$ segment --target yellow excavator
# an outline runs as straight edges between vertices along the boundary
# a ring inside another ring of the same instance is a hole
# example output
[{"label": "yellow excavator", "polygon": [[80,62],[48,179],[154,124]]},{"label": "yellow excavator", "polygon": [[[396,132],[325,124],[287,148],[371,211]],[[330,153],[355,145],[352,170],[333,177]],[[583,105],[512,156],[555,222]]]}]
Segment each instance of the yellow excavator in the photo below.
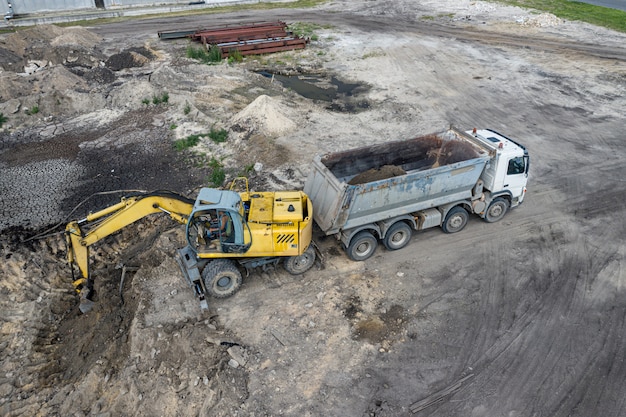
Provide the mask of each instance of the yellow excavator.
[{"label": "yellow excavator", "polygon": [[[186,245],[177,251],[175,255],[184,276],[200,301],[201,308],[208,308],[207,295],[219,298],[229,297],[239,289],[242,283],[242,267],[246,270],[278,264],[282,259],[284,269],[295,275],[302,274],[312,267],[316,258],[316,253],[312,240],[313,217],[311,200],[301,191],[250,192],[245,177],[245,192],[233,191],[237,178],[228,190],[201,188],[195,201],[175,193],[163,191],[137,194],[122,198],[120,202],[97,212],[89,214],[86,218],[68,223],[65,230],[67,246],[67,259],[72,271],[74,287],[80,295],[80,309],[84,314],[93,308],[94,280],[89,271],[89,248],[95,243],[146,216],[157,213],[165,213],[177,222],[186,225]],[[74,277],[76,268],[80,277]]]}]

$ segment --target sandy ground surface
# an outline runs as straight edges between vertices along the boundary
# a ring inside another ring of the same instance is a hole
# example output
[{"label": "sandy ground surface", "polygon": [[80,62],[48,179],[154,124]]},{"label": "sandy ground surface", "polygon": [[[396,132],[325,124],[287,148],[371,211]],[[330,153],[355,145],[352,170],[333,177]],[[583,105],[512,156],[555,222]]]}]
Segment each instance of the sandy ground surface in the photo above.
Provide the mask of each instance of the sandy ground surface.
[{"label": "sandy ground surface", "polygon": [[[7,416],[277,416],[623,416],[626,412],[623,390],[626,378],[625,223],[626,172],[623,129],[626,124],[626,35],[525,10],[477,1],[395,1],[335,1],[313,10],[286,10],[143,20],[81,28],[38,28],[1,37],[0,110],[8,119],[0,136],[0,245],[3,260],[0,273],[0,414]],[[96,308],[80,315],[60,232],[66,221],[118,201],[122,190],[168,189],[191,196],[210,181],[214,159],[222,163],[229,178],[246,172],[257,191],[301,188],[314,154],[409,137],[444,129],[451,124],[464,129],[490,127],[517,139],[529,149],[531,160],[529,190],[524,204],[493,225],[474,218],[459,235],[447,235],[436,229],[416,234],[407,248],[392,253],[381,248],[366,262],[351,262],[334,239],[315,234],[324,259],[298,279],[279,268],[252,274],[233,298],[210,301],[209,312],[202,312],[172,256],[183,243],[183,230],[164,217],[148,218],[97,244],[91,258],[98,294]],[[317,38],[304,50],[248,59],[243,64],[204,66],[185,58],[186,41],[158,41],[157,30],[276,19],[315,23]],[[313,74],[362,86],[354,97],[339,97],[335,103],[309,100],[254,71]],[[173,141],[193,133],[205,133],[213,127],[230,131],[227,142],[216,144],[206,138],[189,152],[174,151]],[[122,265],[140,267],[120,283]],[[141,104],[165,93],[168,104]]]}]

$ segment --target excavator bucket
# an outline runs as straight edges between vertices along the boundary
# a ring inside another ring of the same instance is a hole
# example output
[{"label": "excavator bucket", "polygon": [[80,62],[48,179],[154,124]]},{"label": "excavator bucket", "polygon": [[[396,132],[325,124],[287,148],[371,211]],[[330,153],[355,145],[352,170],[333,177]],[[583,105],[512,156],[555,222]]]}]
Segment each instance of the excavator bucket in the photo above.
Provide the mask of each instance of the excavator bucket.
[{"label": "excavator bucket", "polygon": [[94,301],[93,301],[88,298],[91,292],[88,288],[87,289],[86,287],[81,290],[80,295],[80,301],[79,308],[82,313],[86,313],[90,312],[95,304]]}]

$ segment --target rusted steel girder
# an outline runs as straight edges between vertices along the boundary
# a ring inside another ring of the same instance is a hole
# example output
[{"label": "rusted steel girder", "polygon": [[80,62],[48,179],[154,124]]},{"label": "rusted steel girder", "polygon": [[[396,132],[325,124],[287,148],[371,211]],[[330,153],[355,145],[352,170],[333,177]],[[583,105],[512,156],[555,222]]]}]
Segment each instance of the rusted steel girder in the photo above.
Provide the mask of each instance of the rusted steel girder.
[{"label": "rusted steel girder", "polygon": [[263,54],[298,49],[304,49],[307,42],[305,39],[297,38],[284,38],[282,39],[278,39],[249,42],[219,44],[217,45],[221,51],[222,57],[227,58],[232,53],[236,51],[241,55]]},{"label": "rusted steel girder", "polygon": [[[237,50],[240,55],[262,54],[297,49],[304,49],[309,40],[294,35],[286,30],[287,24],[281,20],[273,22],[262,22],[233,26],[225,26],[199,30],[187,36],[193,40],[198,41],[207,46],[212,45],[218,46],[224,59]],[[171,39],[171,36],[177,36],[185,31],[159,32],[159,36],[165,39]]]},{"label": "rusted steel girder", "polygon": [[200,35],[194,35],[193,39],[199,41],[204,44],[217,44],[229,42],[244,41],[249,40],[260,39],[277,38],[289,36],[287,32],[283,30],[275,30],[271,31],[267,30],[262,32],[252,32],[227,34],[218,36],[210,35],[206,36],[202,34]]},{"label": "rusted steel girder", "polygon": [[225,27],[210,29],[205,29],[197,31],[190,37],[195,40],[200,40],[204,43],[219,43],[229,41],[226,39],[232,39],[236,40],[240,37],[254,37],[259,38],[264,37],[264,33],[272,33],[276,32],[286,34],[286,23],[281,21],[276,22],[269,22],[251,25],[246,25],[230,27]]}]

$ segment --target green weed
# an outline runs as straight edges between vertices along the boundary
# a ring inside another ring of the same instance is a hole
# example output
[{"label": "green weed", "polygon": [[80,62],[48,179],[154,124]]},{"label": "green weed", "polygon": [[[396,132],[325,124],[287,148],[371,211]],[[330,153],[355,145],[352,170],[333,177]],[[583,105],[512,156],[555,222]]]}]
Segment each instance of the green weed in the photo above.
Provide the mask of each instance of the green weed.
[{"label": "green weed", "polygon": [[186,56],[189,58],[194,59],[206,64],[210,64],[217,63],[221,62],[222,58],[221,49],[218,47],[213,45],[209,46],[208,50],[202,46],[197,48],[190,45],[187,47]]},{"label": "green weed", "polygon": [[231,64],[241,62],[243,61],[243,56],[239,50],[235,49],[236,50],[229,51],[228,63]]},{"label": "green weed", "polygon": [[313,23],[303,22],[296,22],[287,26],[287,30],[293,32],[293,34],[297,36],[311,39],[313,41],[318,41],[318,36],[315,32],[315,30],[328,29],[332,27],[331,25],[321,25]]},{"label": "green weed", "polygon": [[174,146],[177,151],[182,151],[189,148],[196,146],[199,142],[201,137],[206,136],[202,134],[192,134],[194,135],[190,135],[185,138],[177,140],[174,142]]},{"label": "green weed", "polygon": [[219,129],[219,130],[212,127],[209,133],[208,132],[208,136],[213,142],[217,143],[221,143],[226,141],[228,137],[228,131],[224,129]]},{"label": "green weed", "polygon": [[624,11],[602,7],[580,2],[563,0],[502,0],[497,2],[524,8],[528,8],[550,13],[562,19],[581,21],[608,28],[622,32],[626,32],[626,11]]},{"label": "green weed", "polygon": [[8,118],[2,113],[0,113],[0,129],[8,120]]},{"label": "green weed", "polygon": [[217,187],[222,186],[226,178],[226,174],[222,163],[213,157],[212,157],[208,164],[211,169],[211,174],[210,172],[209,179],[210,185]]}]

